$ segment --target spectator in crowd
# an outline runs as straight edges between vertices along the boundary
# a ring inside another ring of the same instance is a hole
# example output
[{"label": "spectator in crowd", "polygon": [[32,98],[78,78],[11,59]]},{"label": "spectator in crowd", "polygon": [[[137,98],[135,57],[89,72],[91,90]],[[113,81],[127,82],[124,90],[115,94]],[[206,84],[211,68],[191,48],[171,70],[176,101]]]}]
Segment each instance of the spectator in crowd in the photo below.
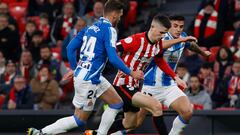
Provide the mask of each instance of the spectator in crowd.
[{"label": "spectator in crowd", "polygon": [[88,13],[82,18],[86,20],[87,24],[88,25],[90,26],[101,17],[103,16],[103,9],[104,5],[101,1],[97,1],[94,3],[93,10],[93,11],[89,13]]},{"label": "spectator in crowd", "polygon": [[48,16],[46,13],[42,13],[41,15],[40,13],[40,23],[38,29],[43,32],[43,34],[44,40],[49,41],[50,39],[50,34],[49,36],[50,31],[50,27],[49,23]]},{"label": "spectator in crowd", "polygon": [[176,70],[177,73],[180,78],[187,83],[189,80],[190,74],[189,74],[185,64],[183,63],[179,63]]},{"label": "spectator in crowd", "polygon": [[28,50],[23,50],[23,51],[20,58],[19,63],[19,69],[21,74],[25,79],[28,82],[37,75],[37,71],[33,61],[31,52]]},{"label": "spectator in crowd", "polygon": [[188,55],[186,56],[181,60],[183,64],[184,63],[186,65],[187,69],[190,74],[197,74],[199,71],[201,67],[201,65],[202,65],[204,61],[200,58],[198,54],[192,51],[188,50]]},{"label": "spectator in crowd", "polygon": [[7,63],[5,63],[6,61],[6,60],[2,52],[0,50],[0,76],[5,73],[6,68],[5,64]]},{"label": "spectator in crowd", "polygon": [[62,45],[62,42],[63,40],[68,34],[73,27],[73,26],[77,20],[77,16],[76,16],[74,11],[74,7],[72,3],[66,3],[63,8],[63,14],[57,17],[52,27],[51,34],[51,39],[53,43],[54,44],[59,47],[63,46]]},{"label": "spectator in crowd", "polygon": [[186,94],[188,97],[190,101],[194,106],[194,109],[201,110],[208,110],[212,109],[212,103],[211,99],[209,95],[202,85],[201,84],[199,79],[198,76],[194,75],[193,74],[190,78],[189,84],[190,86],[186,93]]},{"label": "spectator in crowd", "polygon": [[232,72],[233,74],[225,79],[226,80],[225,85],[226,83],[228,93],[228,97],[230,101],[230,105],[231,107],[235,107],[240,108],[240,61],[235,61],[232,67]]},{"label": "spectator in crowd", "polygon": [[18,30],[18,26],[16,20],[10,15],[8,5],[5,3],[0,3],[0,14],[4,14],[8,16],[8,20],[9,24],[8,27],[12,30],[17,32]]},{"label": "spectator in crowd", "polygon": [[27,47],[26,47],[32,54],[34,62],[37,63],[40,59],[40,48],[43,44],[47,44],[46,43],[43,36],[43,32],[42,31],[38,31],[38,30],[34,32],[33,32],[32,36],[32,40],[29,46]]},{"label": "spectator in crowd", "polygon": [[211,2],[207,2],[203,9],[201,9],[190,28],[192,33],[198,40],[199,45],[209,48],[213,46],[219,45],[221,42],[222,37],[223,33],[223,22],[217,11],[214,8],[214,6],[213,2],[209,1]]},{"label": "spectator in crowd", "polygon": [[47,0],[46,5],[46,11],[43,13],[46,13],[48,15],[49,21],[49,23],[51,26],[57,16],[61,14],[62,6],[63,6],[62,2],[59,2],[59,0]]},{"label": "spectator in crowd", "polygon": [[[95,0],[74,0],[74,3],[73,1],[76,11],[76,12],[78,15],[78,16],[82,17],[87,13],[91,11],[92,11],[94,3],[94,1],[97,1]],[[64,0],[65,2],[69,2],[69,0]]]},{"label": "spectator in crowd", "polygon": [[28,8],[27,16],[38,16],[42,13],[46,11],[46,0],[29,0],[28,6],[27,10]]},{"label": "spectator in crowd", "polygon": [[30,19],[26,24],[25,28],[25,32],[22,34],[21,41],[21,45],[22,49],[24,49],[28,48],[31,43],[33,34],[37,29],[37,26],[35,22],[34,21],[30,21]]},{"label": "spectator in crowd", "polygon": [[232,41],[231,46],[234,46],[238,44],[237,41],[238,43],[238,39],[240,36],[240,13],[239,13],[235,15],[235,19],[233,25],[235,32],[234,37]]},{"label": "spectator in crowd", "polygon": [[216,78],[214,73],[212,69],[212,65],[209,63],[204,63],[201,67],[199,75],[200,81],[203,85],[204,88],[211,96],[215,88]]},{"label": "spectator in crowd", "polygon": [[[234,60],[240,60],[240,36],[238,36],[237,40],[238,39],[235,45],[230,47],[230,49],[233,55],[233,58]],[[239,29],[240,30],[240,29]],[[239,32],[240,32],[240,31]]]},{"label": "spectator in crowd", "polygon": [[219,50],[217,54],[216,60],[214,62],[214,66],[213,70],[215,74],[215,75],[217,78],[217,83],[221,83],[223,79],[224,78],[230,75],[231,73],[232,56],[232,54],[229,48],[228,48],[224,46],[222,46]]},{"label": "spectator in crowd", "polygon": [[76,36],[79,31],[86,26],[86,21],[81,18],[79,18],[76,23],[73,29],[72,29],[64,40],[63,43],[61,50],[61,55],[63,60],[65,61],[69,60],[67,58],[67,53],[66,48],[67,46],[74,36]]},{"label": "spectator in crowd", "polygon": [[30,84],[32,88],[33,96],[34,94],[34,108],[37,109],[53,109],[56,103],[58,102],[60,95],[59,87],[57,82],[53,79],[51,79],[51,73],[49,69],[48,65],[42,65],[39,70],[39,73],[37,77],[31,80]]},{"label": "spectator in crowd", "polygon": [[8,93],[13,84],[14,77],[15,77],[17,73],[17,69],[16,62],[15,64],[12,60],[8,60],[6,65],[6,69],[5,73],[0,76],[0,86],[1,90],[6,92],[7,93]]},{"label": "spectator in crowd", "polygon": [[19,36],[17,32],[12,30],[8,27],[8,16],[4,14],[0,14],[0,50],[8,61],[8,59],[16,60],[18,59],[21,51],[20,52]]},{"label": "spectator in crowd", "polygon": [[54,58],[52,56],[51,48],[49,46],[45,45],[44,45],[40,47],[40,54],[41,58],[39,62],[38,63],[38,67],[42,67],[40,66],[44,64],[48,65],[52,75],[53,75],[53,78],[59,82],[61,79],[68,71],[64,63],[64,62],[57,60]]},{"label": "spectator in crowd", "polygon": [[184,63],[179,63],[177,66],[176,72],[178,76],[186,82],[188,82],[190,75],[188,72],[186,67]]},{"label": "spectator in crowd", "polygon": [[223,17],[224,25],[224,29],[227,30],[232,29],[232,27],[234,16],[234,8],[235,0],[202,0],[201,4],[200,5],[199,10],[201,10],[208,2],[212,2],[214,6],[214,8],[218,13],[219,17],[220,15],[222,19]]},{"label": "spectator in crowd", "polygon": [[24,77],[19,75],[14,78],[14,84],[10,91],[9,96],[4,100],[6,101],[5,106],[4,108],[7,109],[33,109],[33,99],[31,87],[27,84]]}]

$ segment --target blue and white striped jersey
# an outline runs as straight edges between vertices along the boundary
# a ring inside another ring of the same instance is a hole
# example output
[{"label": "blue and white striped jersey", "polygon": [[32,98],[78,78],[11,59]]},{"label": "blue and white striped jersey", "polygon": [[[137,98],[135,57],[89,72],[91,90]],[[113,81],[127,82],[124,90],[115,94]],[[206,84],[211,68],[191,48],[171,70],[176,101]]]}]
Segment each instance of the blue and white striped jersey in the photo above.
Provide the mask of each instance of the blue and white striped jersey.
[{"label": "blue and white striped jersey", "polygon": [[[112,64],[124,72],[129,75],[131,71],[125,65],[122,61],[118,56],[116,52],[115,45],[116,45],[117,35],[116,31],[108,20],[102,17],[100,19],[91,26],[85,28],[77,34],[77,36],[71,41],[67,47],[68,57],[71,67],[75,72],[74,74],[76,78],[76,76],[80,76],[83,80],[87,81],[91,80],[93,84],[99,84],[100,82],[99,78],[108,58]],[[76,61],[76,50],[77,50],[80,49],[80,58],[78,64]]]},{"label": "blue and white striped jersey", "polygon": [[[153,60],[148,67],[145,73],[144,81],[144,85],[157,86],[165,86],[176,85],[176,84],[172,78],[164,73],[156,64]],[[175,72],[177,65],[177,64],[184,50],[184,48],[188,47],[191,45],[188,43],[183,42],[175,44],[173,46],[163,51],[163,57],[169,65]],[[166,33],[164,38],[162,39],[165,40],[169,40],[174,39],[169,32],[167,33]],[[182,32],[180,36],[181,37],[185,37],[188,35],[184,32]]]}]

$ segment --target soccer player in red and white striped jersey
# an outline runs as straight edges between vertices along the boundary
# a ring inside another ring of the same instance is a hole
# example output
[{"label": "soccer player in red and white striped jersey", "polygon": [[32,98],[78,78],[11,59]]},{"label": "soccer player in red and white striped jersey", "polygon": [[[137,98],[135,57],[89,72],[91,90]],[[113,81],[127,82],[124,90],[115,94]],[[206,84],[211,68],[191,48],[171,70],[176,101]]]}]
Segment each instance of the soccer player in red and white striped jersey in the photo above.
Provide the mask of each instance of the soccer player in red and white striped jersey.
[{"label": "soccer player in red and white striped jersey", "polygon": [[[134,71],[136,70],[140,70],[144,71],[145,69],[153,59],[157,64],[164,72],[172,77],[180,87],[185,88],[186,86],[185,82],[180,79],[168,65],[165,61],[162,56],[163,47],[161,38],[162,39],[165,34],[171,26],[171,24],[167,16],[158,15],[153,18],[150,30],[146,32],[136,34],[124,39],[120,40],[116,47],[119,52],[123,52],[121,58],[130,69]],[[153,116],[157,117],[162,115],[162,110],[161,112],[162,107],[160,102],[149,96],[145,95],[140,92],[140,85],[139,81],[119,71],[114,81],[114,86],[118,93],[124,101],[124,105],[123,110],[125,114],[124,120],[119,120],[115,121],[109,131],[114,132],[119,130],[130,129],[136,127],[137,117],[137,112],[139,111],[139,107],[147,110],[151,112]],[[179,42],[183,42],[189,40],[193,40],[196,38],[189,37],[173,40],[164,44],[174,44]],[[101,123],[98,130],[103,130],[103,124]]]}]

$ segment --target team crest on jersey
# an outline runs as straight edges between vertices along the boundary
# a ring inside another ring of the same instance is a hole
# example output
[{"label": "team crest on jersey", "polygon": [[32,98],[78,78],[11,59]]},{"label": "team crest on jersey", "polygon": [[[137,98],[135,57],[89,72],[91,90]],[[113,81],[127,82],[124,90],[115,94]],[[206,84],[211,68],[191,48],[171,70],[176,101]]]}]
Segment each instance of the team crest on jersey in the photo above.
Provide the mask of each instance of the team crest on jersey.
[{"label": "team crest on jersey", "polygon": [[125,38],[124,41],[124,42],[128,44],[132,42],[133,40],[133,38],[131,37],[127,37],[129,38]]}]

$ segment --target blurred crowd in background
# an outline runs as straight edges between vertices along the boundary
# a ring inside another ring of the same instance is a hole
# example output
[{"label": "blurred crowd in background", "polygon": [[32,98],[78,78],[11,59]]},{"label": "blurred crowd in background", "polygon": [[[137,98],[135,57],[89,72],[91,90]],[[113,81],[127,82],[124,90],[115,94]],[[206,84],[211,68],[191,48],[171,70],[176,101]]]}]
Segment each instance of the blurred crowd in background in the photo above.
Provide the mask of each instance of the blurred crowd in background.
[{"label": "blurred crowd in background", "polygon": [[[90,25],[101,17],[103,13],[104,0],[100,1],[96,0],[0,0],[0,108],[5,109],[32,109],[36,110],[45,109],[70,109],[73,107],[71,103],[74,90],[72,80],[66,81],[61,80],[64,74],[68,72],[69,68],[66,51],[66,47],[72,38],[85,26]],[[198,39],[198,43],[201,49],[211,51],[212,55],[207,58],[202,57],[194,52],[188,51],[185,52],[176,70],[177,74],[189,85],[185,91],[196,110],[211,109],[235,109],[240,108],[240,0],[203,0],[198,8],[198,12],[195,17],[190,26],[185,26],[188,34],[194,36]],[[136,0],[132,1],[126,0],[122,0],[125,4],[124,15],[117,28],[120,39],[134,33],[143,31],[147,22],[146,17],[142,17],[140,13],[150,8],[158,9],[168,3],[168,0]],[[104,75],[112,82],[116,70],[111,65],[107,65]],[[132,31],[133,26],[136,30]]]}]

